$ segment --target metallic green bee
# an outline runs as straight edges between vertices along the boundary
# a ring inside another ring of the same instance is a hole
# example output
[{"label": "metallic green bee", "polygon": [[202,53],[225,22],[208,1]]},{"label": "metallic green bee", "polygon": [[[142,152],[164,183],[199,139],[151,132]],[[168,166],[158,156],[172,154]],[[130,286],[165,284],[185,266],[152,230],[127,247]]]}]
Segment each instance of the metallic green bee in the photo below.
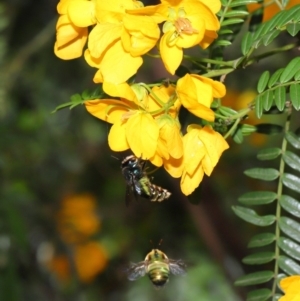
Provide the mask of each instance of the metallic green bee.
[{"label": "metallic green bee", "polygon": [[152,251],[147,254],[144,261],[137,263],[131,263],[127,271],[128,280],[133,281],[147,274],[156,289],[160,289],[168,282],[170,273],[174,275],[184,275],[186,272],[186,267],[185,263],[181,260],[176,260],[168,259],[165,253],[157,249],[153,249]]},{"label": "metallic green bee", "polygon": [[146,161],[142,159],[138,158],[133,155],[129,155],[123,160],[121,164],[122,172],[127,184],[126,191],[126,204],[128,205],[133,195],[135,199],[139,196],[149,199],[151,201],[156,201],[160,202],[170,197],[171,193],[167,190],[159,186],[152,184],[150,180],[144,170],[145,168]]}]

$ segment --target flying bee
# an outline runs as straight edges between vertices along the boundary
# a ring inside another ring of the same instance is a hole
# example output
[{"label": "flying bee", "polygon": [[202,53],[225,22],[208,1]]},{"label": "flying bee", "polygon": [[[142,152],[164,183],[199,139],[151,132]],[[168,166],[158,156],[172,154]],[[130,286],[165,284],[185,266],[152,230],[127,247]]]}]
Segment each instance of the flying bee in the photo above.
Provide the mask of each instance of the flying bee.
[{"label": "flying bee", "polygon": [[158,249],[154,249],[147,254],[144,261],[137,263],[131,263],[127,271],[127,276],[130,281],[134,281],[141,277],[145,276],[147,274],[156,289],[160,289],[168,282],[170,273],[174,275],[184,275],[186,272],[186,267],[185,263],[181,260],[176,260],[168,259],[167,255]]},{"label": "flying bee", "polygon": [[126,189],[126,204],[128,205],[133,194],[136,200],[138,196],[143,197],[152,201],[156,201],[160,202],[170,197],[171,193],[167,190],[159,186],[152,184],[150,180],[144,170],[145,168],[146,161],[140,158],[138,158],[133,155],[129,155],[123,160],[121,164],[122,172],[127,184]]}]

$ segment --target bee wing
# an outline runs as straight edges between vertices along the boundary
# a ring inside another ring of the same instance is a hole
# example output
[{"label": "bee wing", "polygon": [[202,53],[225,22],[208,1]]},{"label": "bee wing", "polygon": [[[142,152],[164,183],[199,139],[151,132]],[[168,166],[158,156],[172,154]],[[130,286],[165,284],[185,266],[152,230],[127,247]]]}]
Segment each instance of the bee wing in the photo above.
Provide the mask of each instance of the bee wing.
[{"label": "bee wing", "polygon": [[135,263],[130,263],[130,265],[128,269],[127,270],[127,278],[131,281],[133,281],[139,278],[144,276],[146,273],[146,268],[145,261],[141,261],[143,262]]},{"label": "bee wing", "polygon": [[170,272],[175,275],[182,275],[186,274],[186,265],[181,259],[179,260],[174,260],[170,259],[169,262],[169,264]]},{"label": "bee wing", "polygon": [[136,195],[135,191],[133,191],[130,185],[127,185],[126,187],[126,191],[125,200],[126,206],[129,206],[130,202],[133,201],[134,198],[136,200],[137,199],[137,195]]}]

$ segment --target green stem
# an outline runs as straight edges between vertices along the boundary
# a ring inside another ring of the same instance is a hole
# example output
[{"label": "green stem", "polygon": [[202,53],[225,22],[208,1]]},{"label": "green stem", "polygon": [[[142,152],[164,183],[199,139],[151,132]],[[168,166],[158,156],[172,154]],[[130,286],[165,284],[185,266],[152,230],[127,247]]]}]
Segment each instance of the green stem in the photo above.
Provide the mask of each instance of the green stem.
[{"label": "green stem", "polygon": [[[276,239],[275,244],[275,258],[274,275],[274,279],[272,289],[272,296],[274,296],[276,292],[278,273],[279,275],[279,268],[278,261],[280,254],[280,249],[278,245],[278,241],[280,237],[279,218],[280,220],[281,214],[281,207],[279,201],[283,191],[283,188],[282,179],[285,167],[285,163],[281,155],[281,158],[279,168],[279,172],[280,174],[278,182],[277,193],[276,217],[275,235]],[[290,127],[291,111],[287,114],[287,119],[285,124],[284,133],[288,131]],[[284,137],[283,139],[281,148],[281,152],[282,156],[286,151],[287,147],[287,141]]]},{"label": "green stem", "polygon": [[[293,49],[298,46],[296,43],[290,43],[292,44],[285,45],[285,46],[273,49],[271,51],[265,52],[259,55],[251,57],[252,58],[245,62],[244,62],[243,66],[245,67],[257,62],[258,61],[264,58],[269,57],[273,55],[277,54],[281,52],[285,52],[289,50]],[[247,56],[249,56],[248,53]]]},{"label": "green stem", "polygon": [[242,118],[240,118],[236,119],[236,120],[228,132],[224,135],[224,139],[226,139],[235,131],[237,126],[239,123],[241,119]]}]

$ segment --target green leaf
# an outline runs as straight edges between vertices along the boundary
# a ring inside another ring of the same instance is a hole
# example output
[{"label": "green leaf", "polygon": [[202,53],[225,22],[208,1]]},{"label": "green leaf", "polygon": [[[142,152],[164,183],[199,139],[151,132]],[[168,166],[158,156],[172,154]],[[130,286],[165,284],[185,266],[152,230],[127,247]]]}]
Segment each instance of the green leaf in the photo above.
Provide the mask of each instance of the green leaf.
[{"label": "green leaf", "polygon": [[232,43],[230,41],[226,40],[217,40],[215,43],[215,45],[222,46],[230,46]]},{"label": "green leaf", "polygon": [[281,153],[281,149],[276,147],[272,147],[274,148],[270,148],[264,149],[258,152],[257,157],[259,160],[263,161],[268,160],[272,160],[278,157]]},{"label": "green leaf", "polygon": [[270,88],[274,86],[275,84],[279,82],[279,79],[281,75],[284,70],[284,68],[280,68],[282,69],[279,69],[275,72],[274,73],[271,77],[268,83],[268,87]]},{"label": "green leaf", "polygon": [[285,172],[282,176],[282,183],[287,187],[299,193],[300,193],[300,178],[292,174],[286,173]]},{"label": "green leaf", "polygon": [[277,194],[273,192],[265,191],[252,191],[254,192],[249,192],[244,194],[238,198],[238,201],[243,204],[246,205],[259,205],[271,203],[277,198]]},{"label": "green leaf", "polygon": [[235,281],[235,285],[240,286],[245,286],[258,284],[265,283],[272,279],[274,276],[274,272],[272,271],[263,271],[259,272],[255,272],[250,274],[245,275],[241,277],[237,280]]},{"label": "green leaf", "polygon": [[256,127],[252,125],[248,124],[241,124],[239,125],[241,130],[241,131],[243,135],[244,136],[252,134],[254,132],[256,132]]},{"label": "green leaf", "polygon": [[259,216],[254,210],[247,208],[239,206],[234,206],[232,208],[236,215],[240,217],[242,219],[252,224],[263,227],[266,226],[273,224],[276,219],[277,218],[273,215]]},{"label": "green leaf", "polygon": [[270,262],[271,261],[275,258],[275,253],[273,252],[261,252],[253,254],[252,254],[242,259],[242,261],[244,264],[253,265],[258,265]]},{"label": "green leaf", "polygon": [[292,240],[288,238],[283,237],[279,237],[278,242],[278,246],[289,256],[299,261],[300,259],[300,245],[296,243]]},{"label": "green leaf", "polygon": [[295,74],[294,79],[298,81],[299,79],[300,81],[300,70]]},{"label": "green leaf", "polygon": [[243,139],[243,134],[241,129],[240,127],[234,132],[233,136],[233,140],[237,143],[239,144],[242,143],[244,138]]},{"label": "green leaf", "polygon": [[290,23],[289,25],[288,23],[286,30],[287,28],[287,31],[290,35],[294,37],[294,36],[298,35],[297,34],[300,30],[300,24],[298,23]]},{"label": "green leaf", "polygon": [[285,256],[280,256],[278,259],[278,264],[279,266],[286,274],[291,275],[299,275],[300,273],[300,266],[293,260]]},{"label": "green leaf", "polygon": [[263,113],[263,97],[260,95],[258,95],[255,99],[255,111],[257,118],[261,118],[261,117]]},{"label": "green leaf", "polygon": [[278,223],[280,228],[284,233],[298,242],[300,242],[300,234],[299,236],[300,230],[300,224],[292,219],[287,217],[281,217]]},{"label": "green leaf", "polygon": [[280,205],[288,212],[293,215],[297,217],[300,217],[300,202],[299,202],[295,199],[287,195],[281,195],[279,199]]},{"label": "green leaf", "polygon": [[293,107],[297,110],[299,110],[300,108],[300,85],[298,84],[292,84],[290,87],[290,96]]},{"label": "green leaf", "polygon": [[269,45],[281,32],[279,29],[275,29],[277,30],[272,31],[264,36],[262,39],[262,41],[264,45],[265,46]]},{"label": "green leaf", "polygon": [[247,298],[246,301],[265,301],[269,299],[272,295],[272,291],[269,289],[259,289],[252,291],[247,294]]},{"label": "green leaf", "polygon": [[250,49],[252,45],[253,39],[253,34],[249,32],[247,32],[244,36],[242,40],[241,47],[242,54],[245,56]]},{"label": "green leaf", "polygon": [[271,90],[267,90],[262,96],[263,100],[262,99],[263,103],[263,106],[265,111],[269,111],[273,104],[274,94],[275,93]]},{"label": "green leaf", "polygon": [[238,18],[229,18],[231,19],[227,19],[222,22],[222,26],[224,27],[229,25],[241,23],[245,21],[244,19]]},{"label": "green leaf", "polygon": [[273,124],[267,124],[263,123],[265,124],[257,124],[256,126],[258,134],[259,133],[270,135],[273,135],[278,134],[283,132],[283,127],[279,125]]},{"label": "green leaf", "polygon": [[280,82],[283,83],[287,82],[293,78],[296,73],[300,68],[300,57],[295,57],[297,58],[292,59],[284,69],[280,77]]},{"label": "green leaf", "polygon": [[229,117],[231,117],[237,114],[237,111],[234,110],[228,107],[224,106],[221,106],[218,108],[218,112],[224,116]]},{"label": "green leaf", "polygon": [[294,153],[290,151],[286,151],[282,156],[283,159],[287,165],[296,170],[300,171],[300,157],[295,154]]},{"label": "green leaf", "polygon": [[299,137],[295,134],[293,132],[289,131],[290,132],[286,132],[285,137],[286,139],[294,148],[299,149],[300,149],[300,137]]},{"label": "green leaf", "polygon": [[242,6],[252,3],[257,3],[257,0],[239,0],[235,1],[231,1],[231,4],[230,2],[229,7],[233,7]]},{"label": "green leaf", "polygon": [[252,237],[247,247],[249,248],[260,247],[268,245],[274,242],[276,238],[276,236],[272,233],[260,233],[262,234],[258,234]]},{"label": "green leaf", "polygon": [[286,24],[287,23],[292,22],[290,21],[295,21],[299,20],[300,6],[300,5],[296,5],[288,10],[285,10],[280,13],[280,18],[278,19],[277,26],[279,27]]},{"label": "green leaf", "polygon": [[262,93],[265,89],[269,80],[270,76],[270,75],[269,71],[265,71],[260,77],[259,81],[258,82],[257,89],[258,93]]},{"label": "green leaf", "polygon": [[267,181],[272,181],[278,178],[279,174],[279,171],[273,168],[253,168],[249,169],[244,171],[244,172],[247,176],[252,178],[259,179]]},{"label": "green leaf", "polygon": [[279,111],[283,111],[285,107],[286,103],[286,92],[285,87],[281,86],[280,86],[276,88],[274,92],[274,100],[277,107]]}]

